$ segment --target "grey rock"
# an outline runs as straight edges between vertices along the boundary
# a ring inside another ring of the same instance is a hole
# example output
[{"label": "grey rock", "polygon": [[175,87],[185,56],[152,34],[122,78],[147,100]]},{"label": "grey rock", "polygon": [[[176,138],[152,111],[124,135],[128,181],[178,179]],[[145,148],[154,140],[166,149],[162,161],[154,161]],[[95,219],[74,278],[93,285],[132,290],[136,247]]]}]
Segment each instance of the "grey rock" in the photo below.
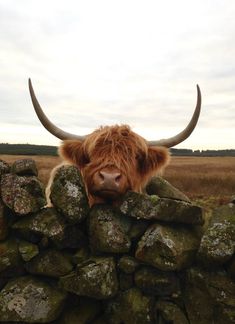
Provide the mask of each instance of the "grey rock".
[{"label": "grey rock", "polygon": [[166,323],[179,324],[189,324],[189,322],[183,311],[175,304],[171,302],[167,301],[158,301],[156,304],[156,308]]},{"label": "grey rock", "polygon": [[17,268],[21,266],[21,258],[20,254],[18,250],[18,242],[14,239],[10,239],[3,242],[0,242],[0,273],[4,271],[9,271]]},{"label": "grey rock", "polygon": [[36,164],[34,160],[32,159],[19,159],[21,160],[17,160],[12,164],[11,168],[11,172],[18,175],[26,175],[37,176],[38,174],[38,172]]},{"label": "grey rock", "polygon": [[195,324],[201,323],[204,324],[212,324],[210,323],[220,324],[224,323],[228,324],[235,323],[235,283],[228,277],[224,271],[213,271],[208,272],[199,268],[191,268],[186,271],[186,275],[183,282],[184,288],[183,293],[185,306],[190,323]]},{"label": "grey rock", "polygon": [[135,273],[135,280],[136,286],[142,290],[145,293],[157,296],[172,296],[175,298],[180,295],[180,286],[179,281],[175,273],[173,272],[161,271],[151,267],[144,266]]},{"label": "grey rock", "polygon": [[19,176],[12,174],[7,174],[2,176],[1,183],[1,193],[4,204],[14,211],[17,215],[25,215],[39,211],[46,204],[46,200],[44,192],[44,188],[41,182],[35,177],[31,177]]},{"label": "grey rock", "polygon": [[89,220],[89,233],[90,245],[93,251],[98,252],[123,253],[128,252],[130,248],[131,244],[130,240],[126,232],[125,224],[126,220],[120,217],[111,207],[104,205],[97,205],[93,207],[90,213]]},{"label": "grey rock", "polygon": [[26,241],[20,241],[19,244],[19,251],[23,260],[26,261],[28,261],[35,257],[39,252],[39,249],[37,245]]},{"label": "grey rock", "polygon": [[38,323],[47,323],[56,320],[59,316],[62,310],[66,295],[65,293],[57,289],[42,281],[30,276],[26,276],[11,280],[10,280],[0,293],[0,317],[2,322],[6,322],[10,321],[15,322]]},{"label": "grey rock", "polygon": [[85,219],[88,213],[89,209],[88,201],[82,177],[78,169],[74,166],[70,166],[66,165],[68,166],[63,166],[57,170],[51,188],[51,193],[50,198],[55,208],[66,217],[67,220],[72,223],[76,223],[80,222]]},{"label": "grey rock", "polygon": [[47,250],[42,252],[25,264],[25,267],[28,272],[32,274],[47,276],[52,277],[58,277],[63,276],[67,274],[72,271],[73,267],[68,257],[63,253],[54,249],[49,249]]},{"label": "grey rock", "polygon": [[123,255],[119,260],[118,264],[118,268],[127,274],[129,274],[134,273],[139,266],[139,262],[134,257],[127,255]]},{"label": "grey rock", "polygon": [[164,225],[156,224],[152,224],[147,230],[139,242],[137,248],[135,255],[137,259],[146,263],[152,265],[157,268],[164,271],[169,271],[180,270],[190,266],[193,261],[199,245],[199,240],[192,230],[184,227],[172,227]]},{"label": "grey rock", "polygon": [[204,264],[208,266],[212,266],[221,265],[225,263],[231,259],[235,252],[235,205],[229,204],[230,205],[225,205],[218,208],[213,212],[212,217],[210,223],[203,236],[201,242],[198,252],[198,257],[200,261]]},{"label": "grey rock", "polygon": [[202,210],[199,206],[193,205],[187,202],[172,199],[164,198],[160,198],[157,196],[150,196],[133,192],[128,192],[125,196],[122,202],[119,207],[120,211],[125,215],[133,217],[137,219],[156,220],[161,220],[167,222],[185,223],[186,224],[203,225],[204,221],[203,217]]},{"label": "grey rock", "polygon": [[113,258],[105,257],[99,257],[88,260],[79,266],[76,271],[72,272],[66,276],[60,278],[60,286],[67,291],[78,295],[90,297],[97,299],[105,299],[110,298],[116,295],[118,291],[118,284],[115,264]]},{"label": "grey rock", "polygon": [[128,289],[130,290],[119,293],[117,297],[107,303],[106,310],[106,316],[110,323],[115,324],[124,323],[143,324],[147,324],[154,323],[154,311],[153,313],[154,302],[153,298],[148,296],[143,295],[139,289],[135,288]]},{"label": "grey rock", "polygon": [[81,247],[85,239],[83,234],[76,226],[72,226],[66,223],[63,217],[53,208],[45,208],[38,213],[25,217],[21,219],[12,226],[16,233],[20,236],[29,241],[33,243],[38,243],[41,239],[46,238],[55,245],[58,249],[65,248],[76,248]]},{"label": "grey rock", "polygon": [[35,242],[39,242],[42,237],[46,237],[55,242],[59,242],[63,239],[66,225],[63,218],[58,214],[54,208],[45,208],[47,209],[42,209],[39,213],[28,216],[23,218],[18,221],[12,226],[16,233],[25,239],[30,241],[34,243]]},{"label": "grey rock", "polygon": [[162,198],[168,198],[172,199],[185,201],[190,203],[190,199],[183,193],[172,185],[166,180],[161,177],[157,176],[155,176],[150,180],[146,187],[146,191],[148,195],[156,195]]},{"label": "grey rock", "polygon": [[4,161],[0,159],[0,179],[1,181],[1,177],[2,175],[10,172],[10,165]]},{"label": "grey rock", "polygon": [[6,239],[8,234],[8,226],[6,208],[3,203],[1,199],[0,200],[0,241],[2,241]]}]

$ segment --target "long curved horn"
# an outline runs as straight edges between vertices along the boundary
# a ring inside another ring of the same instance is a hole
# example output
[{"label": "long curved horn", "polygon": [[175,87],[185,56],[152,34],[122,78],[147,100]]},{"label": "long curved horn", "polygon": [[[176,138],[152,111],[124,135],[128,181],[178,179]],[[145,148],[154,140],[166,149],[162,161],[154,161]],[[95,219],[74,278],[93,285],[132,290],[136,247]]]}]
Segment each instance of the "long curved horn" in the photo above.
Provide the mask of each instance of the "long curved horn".
[{"label": "long curved horn", "polygon": [[47,117],[43,111],[35,95],[32,85],[31,81],[29,78],[28,82],[31,99],[36,113],[43,126],[53,135],[62,140],[73,139],[77,139],[83,141],[85,140],[86,136],[81,136],[72,134],[64,131],[53,124]]},{"label": "long curved horn", "polygon": [[189,123],[185,129],[181,132],[175,136],[167,139],[163,139],[155,141],[148,141],[148,145],[151,146],[163,146],[169,148],[174,146],[182,142],[190,136],[190,135],[193,131],[197,123],[200,114],[201,106],[201,94],[199,86],[197,84],[197,102],[195,110],[193,115]]}]

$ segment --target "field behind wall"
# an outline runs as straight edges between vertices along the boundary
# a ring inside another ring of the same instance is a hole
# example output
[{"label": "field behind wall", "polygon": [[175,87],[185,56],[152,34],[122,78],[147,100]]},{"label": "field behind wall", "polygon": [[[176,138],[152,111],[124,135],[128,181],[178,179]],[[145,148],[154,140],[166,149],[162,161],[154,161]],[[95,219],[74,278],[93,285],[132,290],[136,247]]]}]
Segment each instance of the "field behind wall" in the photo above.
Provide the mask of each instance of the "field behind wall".
[{"label": "field behind wall", "polygon": [[[166,169],[163,176],[166,179],[172,184],[182,191],[193,201],[199,204],[206,209],[212,209],[217,206],[226,203],[230,201],[232,196],[235,196],[235,157],[175,157],[173,156],[170,164]],[[11,164],[16,160],[28,157],[32,158],[36,161],[39,172],[39,177],[43,183],[47,183],[50,173],[54,166],[58,165],[61,161],[60,157],[42,156],[27,156],[5,155],[0,155],[0,159],[4,160]]]}]

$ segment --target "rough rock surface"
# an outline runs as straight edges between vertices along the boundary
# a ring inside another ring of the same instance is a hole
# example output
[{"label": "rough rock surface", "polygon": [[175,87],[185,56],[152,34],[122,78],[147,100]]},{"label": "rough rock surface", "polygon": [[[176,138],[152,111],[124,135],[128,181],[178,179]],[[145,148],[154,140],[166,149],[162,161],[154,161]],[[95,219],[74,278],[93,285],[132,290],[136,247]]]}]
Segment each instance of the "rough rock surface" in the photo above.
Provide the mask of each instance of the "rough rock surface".
[{"label": "rough rock surface", "polygon": [[61,277],[60,282],[60,286],[64,288],[67,291],[75,293],[75,294],[84,296],[91,297],[98,299],[105,299],[110,298],[116,295],[118,290],[118,284],[117,277],[114,260],[111,258],[99,257],[101,258],[94,258],[78,266],[75,272],[71,272],[68,276]]},{"label": "rough rock surface", "polygon": [[233,256],[235,252],[235,205],[229,203],[229,205],[218,207],[214,212],[211,219],[210,223],[201,240],[200,247],[198,251],[198,257],[204,264],[213,266],[217,265],[221,265],[225,263],[230,260]]},{"label": "rough rock surface", "polygon": [[0,159],[0,179],[1,181],[1,177],[2,175],[10,172],[10,165],[4,161]]},{"label": "rough rock surface", "polygon": [[103,252],[120,253],[124,253],[129,251],[131,244],[130,240],[128,236],[125,231],[125,228],[120,218],[111,208],[107,206],[103,207],[98,205],[92,209],[89,219],[89,231],[90,245],[93,251]]},{"label": "rough rock surface", "polygon": [[139,219],[154,220],[161,220],[167,222],[174,222],[187,224],[202,225],[204,222],[201,208],[190,203],[182,201],[172,199],[164,198],[160,198],[155,195],[150,196],[133,192],[128,192],[125,196],[122,203],[119,208],[122,213],[129,216]]},{"label": "rough rock surface", "polygon": [[8,234],[8,226],[6,214],[6,208],[3,203],[1,199],[0,200],[0,241],[5,240]]},{"label": "rough rock surface", "polygon": [[47,323],[56,319],[60,313],[66,297],[66,293],[52,287],[46,283],[30,276],[26,276],[10,280],[0,293],[0,317],[2,322],[10,321],[15,322],[24,321],[27,323]]},{"label": "rough rock surface", "polygon": [[161,270],[166,271],[182,270],[184,268],[188,267],[192,264],[200,242],[196,235],[189,229],[182,227],[172,227],[158,224],[154,224],[149,227],[139,242],[137,248],[135,255],[137,259],[151,265]]},{"label": "rough rock surface", "polygon": [[53,183],[51,189],[51,193],[50,198],[55,208],[65,216],[69,222],[74,223],[81,222],[85,218],[88,213],[89,208],[88,204],[88,200],[85,192],[85,188],[79,170],[74,166],[63,166],[58,169],[55,175]]},{"label": "rough rock surface", "polygon": [[22,176],[18,176],[13,174],[2,175],[1,184],[1,193],[2,199],[6,206],[13,210],[16,214],[21,215],[25,215],[39,211],[46,203],[45,195],[44,193],[44,189],[40,181],[35,177]]},{"label": "rough rock surface", "polygon": [[204,221],[201,208],[191,203],[175,188],[161,178],[154,178],[151,185],[146,187],[151,195],[128,192],[119,206],[99,205],[89,208],[83,182],[79,172],[75,167],[62,167],[56,174],[52,188],[52,198],[55,208],[44,208],[44,191],[25,161],[18,161],[13,168],[0,162],[1,193],[0,206],[0,322],[8,324],[18,323],[85,324],[127,324],[132,323],[169,324],[225,324],[235,323],[235,252],[234,248],[235,226],[234,204],[225,205],[215,210],[209,223],[202,227]]},{"label": "rough rock surface", "polygon": [[161,177],[153,177],[149,182],[146,187],[146,191],[148,195],[156,195],[160,197],[161,198],[168,198],[176,200],[181,200],[190,203],[190,199],[184,194],[179,190],[173,186],[167,181]]},{"label": "rough rock surface", "polygon": [[107,308],[106,312],[107,316],[110,320],[110,323],[126,323],[141,324],[154,323],[153,305],[154,301],[152,297],[143,295],[139,289],[135,288],[132,288],[124,292],[121,292],[116,298],[109,302]]},{"label": "rough rock surface", "polygon": [[12,164],[11,168],[11,172],[18,175],[28,175],[37,176],[38,174],[38,172],[36,164],[34,160],[32,159],[20,159],[22,160],[17,160]]}]

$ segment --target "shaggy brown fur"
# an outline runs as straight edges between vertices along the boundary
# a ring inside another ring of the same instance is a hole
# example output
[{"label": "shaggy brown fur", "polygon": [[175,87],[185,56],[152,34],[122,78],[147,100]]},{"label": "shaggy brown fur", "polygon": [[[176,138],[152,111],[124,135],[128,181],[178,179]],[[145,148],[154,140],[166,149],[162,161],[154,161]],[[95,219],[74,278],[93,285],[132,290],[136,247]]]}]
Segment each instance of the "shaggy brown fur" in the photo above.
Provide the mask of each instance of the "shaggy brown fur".
[{"label": "shaggy brown fur", "polygon": [[141,192],[143,188],[151,177],[158,171],[167,165],[169,158],[169,154],[167,149],[163,147],[149,147],[145,139],[132,131],[128,125],[110,126],[101,127],[88,135],[84,142],[77,140],[68,140],[64,141],[59,149],[60,155],[67,161],[77,166],[80,170],[83,176],[89,199],[90,204],[105,202],[105,197],[100,197],[98,192],[96,192],[96,173],[105,170],[111,172],[119,172],[122,176],[122,181],[120,184],[120,191],[117,198],[119,198],[128,190],[132,190],[137,192]]}]

